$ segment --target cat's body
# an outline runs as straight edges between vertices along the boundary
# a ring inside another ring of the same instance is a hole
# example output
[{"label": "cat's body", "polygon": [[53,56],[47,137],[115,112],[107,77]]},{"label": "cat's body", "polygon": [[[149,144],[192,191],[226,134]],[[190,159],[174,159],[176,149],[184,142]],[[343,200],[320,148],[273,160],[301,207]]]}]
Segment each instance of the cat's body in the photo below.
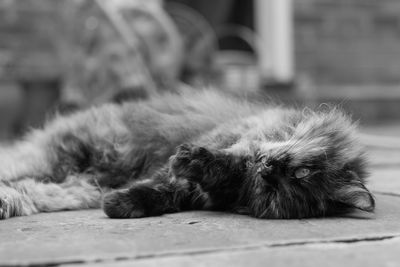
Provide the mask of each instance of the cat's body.
[{"label": "cat's body", "polygon": [[214,91],[207,90],[198,92],[189,92],[155,98],[149,101],[119,105],[107,105],[65,117],[56,118],[43,129],[34,131],[24,140],[0,152],[0,218],[32,214],[38,212],[101,207],[101,192],[112,191],[103,198],[103,208],[108,216],[120,218],[148,216],[191,209],[217,209],[249,214],[262,218],[298,218],[333,214],[352,208],[372,211],[374,207],[373,197],[364,186],[365,172],[361,146],[356,141],[354,127],[345,115],[335,110],[327,112],[306,112],[263,105],[235,99]]}]

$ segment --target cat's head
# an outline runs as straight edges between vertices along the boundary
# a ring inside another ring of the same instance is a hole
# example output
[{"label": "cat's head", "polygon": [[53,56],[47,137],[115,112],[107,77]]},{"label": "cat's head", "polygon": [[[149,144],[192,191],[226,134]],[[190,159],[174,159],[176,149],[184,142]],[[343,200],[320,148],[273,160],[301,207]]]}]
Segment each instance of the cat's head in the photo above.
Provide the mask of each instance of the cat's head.
[{"label": "cat's head", "polygon": [[[355,126],[348,117],[341,112],[336,110],[325,112],[311,112],[305,113],[294,112],[283,118],[282,125],[290,125],[279,128],[281,132],[270,133],[267,128],[263,134],[266,138],[259,138],[252,144],[251,155],[247,160],[247,171],[244,189],[243,200],[248,211],[254,216],[262,218],[302,218],[323,216],[342,213],[355,208],[370,212],[374,210],[375,205],[373,196],[364,185],[366,176],[365,163],[362,147],[358,142],[356,137]],[[258,129],[259,135],[263,130]]]}]

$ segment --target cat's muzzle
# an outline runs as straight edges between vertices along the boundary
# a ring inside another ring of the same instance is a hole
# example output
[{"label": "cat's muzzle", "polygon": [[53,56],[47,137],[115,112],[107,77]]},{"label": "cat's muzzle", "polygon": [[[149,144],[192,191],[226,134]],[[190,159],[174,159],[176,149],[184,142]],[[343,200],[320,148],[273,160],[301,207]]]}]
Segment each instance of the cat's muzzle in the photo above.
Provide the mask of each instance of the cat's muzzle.
[{"label": "cat's muzzle", "polygon": [[269,186],[276,187],[279,185],[281,179],[280,177],[278,168],[271,162],[265,157],[262,157],[255,165],[255,171],[256,175],[260,176]]},{"label": "cat's muzzle", "polygon": [[269,184],[276,184],[276,182],[273,174],[274,168],[274,166],[270,164],[264,159],[255,164],[255,172],[257,176],[259,176]]}]

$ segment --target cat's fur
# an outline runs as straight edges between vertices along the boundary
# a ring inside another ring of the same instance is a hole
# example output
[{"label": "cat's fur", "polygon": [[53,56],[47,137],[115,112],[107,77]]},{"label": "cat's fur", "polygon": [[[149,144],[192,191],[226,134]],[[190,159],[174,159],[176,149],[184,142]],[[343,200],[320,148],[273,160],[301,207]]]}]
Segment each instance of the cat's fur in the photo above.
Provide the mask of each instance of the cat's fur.
[{"label": "cat's fur", "polygon": [[[194,209],[223,210],[248,214],[261,218],[300,218],[322,216],[341,213],[353,208],[369,211],[374,210],[374,198],[364,185],[366,175],[362,147],[357,141],[354,124],[341,112],[335,109],[327,111],[302,111],[258,104],[236,99],[211,90],[167,95],[147,101],[117,105],[111,104],[55,119],[42,130],[35,130],[22,141],[0,151],[0,219],[42,212],[100,207],[102,199],[104,211],[109,217],[128,218],[158,215],[169,212]],[[297,172],[308,174],[299,179]]]}]

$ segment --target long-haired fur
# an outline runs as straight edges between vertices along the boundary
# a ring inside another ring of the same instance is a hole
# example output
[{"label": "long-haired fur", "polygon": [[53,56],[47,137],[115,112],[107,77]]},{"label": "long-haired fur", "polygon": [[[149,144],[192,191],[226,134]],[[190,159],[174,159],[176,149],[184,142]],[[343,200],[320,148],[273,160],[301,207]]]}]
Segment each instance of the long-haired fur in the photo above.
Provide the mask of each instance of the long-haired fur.
[{"label": "long-haired fur", "polygon": [[375,208],[373,197],[365,187],[365,163],[362,147],[356,139],[356,127],[346,115],[334,108],[328,111],[306,111],[290,109],[237,99],[211,90],[165,95],[146,101],[117,105],[111,104],[70,115],[57,117],[42,129],[35,130],[23,140],[0,151],[0,218],[32,214],[36,212],[100,207],[102,193],[107,193],[103,201],[103,208],[109,217],[138,217],[156,215],[188,209],[217,209],[249,214],[262,218],[297,218],[321,216],[339,213],[355,208],[371,211]]}]

